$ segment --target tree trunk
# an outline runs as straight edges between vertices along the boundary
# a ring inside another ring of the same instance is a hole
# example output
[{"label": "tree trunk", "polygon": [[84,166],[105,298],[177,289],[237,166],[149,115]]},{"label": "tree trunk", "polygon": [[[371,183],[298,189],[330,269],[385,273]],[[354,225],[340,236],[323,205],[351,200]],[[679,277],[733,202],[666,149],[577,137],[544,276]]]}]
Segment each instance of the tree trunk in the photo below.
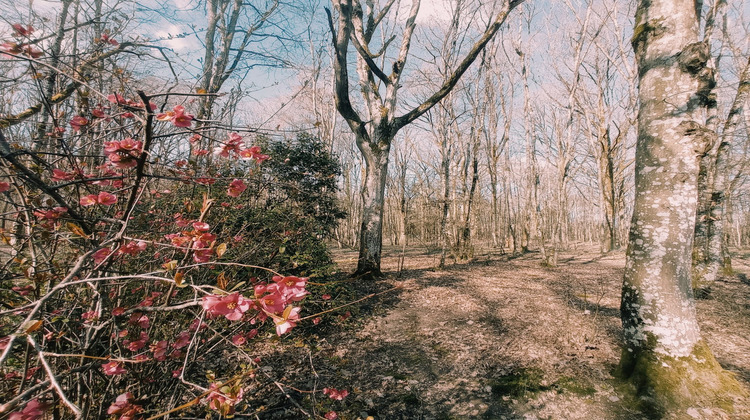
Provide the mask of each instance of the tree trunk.
[{"label": "tree trunk", "polygon": [[439,262],[439,268],[444,268],[446,259],[447,249],[449,245],[447,226],[447,222],[451,200],[450,199],[450,159],[448,153],[444,153],[442,158],[441,167],[443,182],[443,195],[441,215],[439,227],[441,254]]},{"label": "tree trunk", "polygon": [[701,171],[707,171],[703,194],[703,202],[696,219],[694,255],[693,282],[694,289],[703,291],[712,285],[722,268],[727,272],[731,272],[731,261],[728,252],[724,252],[725,248],[724,224],[726,197],[729,191],[728,172],[728,156],[731,150],[731,139],[739,124],[741,111],[750,93],[750,58],[741,74],[737,91],[721,133],[721,139],[715,153],[708,156],[713,161],[704,165],[702,160]]},{"label": "tree trunk", "polygon": [[473,247],[471,241],[471,219],[479,176],[478,168],[479,164],[478,150],[479,146],[478,139],[475,139],[472,151],[472,178],[467,200],[467,207],[465,215],[461,237],[462,244],[461,255],[460,257],[464,260],[469,260],[473,258],[474,254]]},{"label": "tree trunk", "polygon": [[365,161],[365,169],[361,192],[362,206],[362,219],[360,231],[360,248],[357,268],[354,274],[356,276],[368,275],[377,277],[382,276],[381,268],[382,236],[383,217],[389,152],[392,139],[389,138],[372,143],[364,139],[357,138],[357,144]]},{"label": "tree trunk", "polygon": [[622,293],[621,312],[625,343],[618,372],[636,385],[646,412],[654,417],[669,414],[684,416],[686,407],[712,406],[720,402],[731,403],[730,395],[741,393],[740,384],[722,369],[701,337],[696,316],[690,277],[692,244],[697,200],[698,156],[706,151],[710,134],[700,122],[706,85],[703,70],[709,55],[708,44],[697,42],[699,26],[695,3],[689,0],[640,0],[636,14],[633,44],[639,69],[639,91],[638,138],[636,152],[636,192]]}]

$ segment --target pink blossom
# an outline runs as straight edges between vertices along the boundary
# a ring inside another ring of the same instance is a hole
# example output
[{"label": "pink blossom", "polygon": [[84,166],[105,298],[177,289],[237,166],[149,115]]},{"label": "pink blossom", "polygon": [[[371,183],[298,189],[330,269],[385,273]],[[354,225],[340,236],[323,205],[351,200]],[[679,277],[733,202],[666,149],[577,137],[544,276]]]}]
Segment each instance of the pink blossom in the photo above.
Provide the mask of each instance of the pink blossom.
[{"label": "pink blossom", "polygon": [[237,292],[236,292],[226,296],[211,295],[203,297],[203,301],[202,306],[208,313],[214,316],[224,315],[228,320],[235,321],[241,319],[243,314],[249,310],[252,300],[245,298]]},{"label": "pink blossom", "polygon": [[216,235],[207,232],[203,232],[198,235],[194,236],[193,240],[193,244],[195,248],[206,248],[210,247],[212,243],[216,241]]},{"label": "pink blossom", "polygon": [[346,390],[339,390],[332,388],[324,388],[323,391],[324,394],[329,396],[332,399],[341,401],[342,400],[348,396],[349,392]]},{"label": "pink blossom", "polygon": [[104,143],[104,152],[108,154],[108,158],[111,164],[119,168],[129,168],[137,166],[137,160],[143,148],[143,143],[130,138],[126,138],[120,141],[112,141]]},{"label": "pink blossom", "polygon": [[[191,334],[187,331],[182,331],[177,337],[176,341],[171,345],[175,349],[180,349],[185,347],[190,343],[191,339]],[[200,320],[195,320],[198,321]]]},{"label": "pink blossom", "polygon": [[227,142],[222,145],[215,148],[213,153],[218,156],[227,158],[231,155],[236,155],[240,153],[240,147],[242,144],[242,138],[239,134],[235,133],[231,133]]},{"label": "pink blossom", "polygon": [[27,403],[23,410],[16,412],[10,413],[8,420],[36,420],[40,419],[44,416],[44,412],[47,408],[46,404],[43,404],[38,401],[38,399],[33,399]]},{"label": "pink blossom", "polygon": [[103,110],[99,108],[96,108],[91,111],[91,112],[94,117],[94,118],[103,119],[108,118],[108,116]]},{"label": "pink blossom", "polygon": [[5,42],[0,45],[0,52],[17,55],[22,54],[26,55],[32,58],[38,58],[42,56],[43,52],[29,44],[20,44],[13,42]]},{"label": "pink blossom", "polygon": [[154,355],[154,359],[158,361],[162,361],[166,360],[166,355],[168,348],[168,342],[164,340],[158,342],[150,346],[150,349]]},{"label": "pink blossom", "polygon": [[336,412],[334,411],[328,411],[324,416],[325,419],[328,420],[336,420],[339,418]]},{"label": "pink blossom", "polygon": [[145,331],[140,333],[139,339],[133,341],[127,340],[123,340],[123,345],[127,347],[131,351],[135,352],[143,348],[146,344],[149,338]]},{"label": "pink blossom", "polygon": [[108,101],[113,103],[120,104],[126,104],[127,102],[124,97],[118,94],[111,94],[109,95],[108,96]]},{"label": "pink blossom", "polygon": [[107,43],[113,46],[117,46],[120,44],[114,39],[109,37],[109,34],[105,33],[102,33],[99,39],[99,42],[106,43]]},{"label": "pink blossom", "polygon": [[6,182],[0,182],[0,193],[8,191],[10,188],[10,184]]},{"label": "pink blossom", "polygon": [[300,301],[309,293],[304,289],[308,280],[307,278],[301,278],[294,276],[289,276],[283,277],[274,275],[273,280],[278,286],[280,292],[286,301]]},{"label": "pink blossom", "polygon": [[27,37],[31,35],[34,31],[34,28],[30,25],[24,26],[21,24],[17,23],[12,25],[13,30],[14,28],[15,34],[13,34],[17,37]]},{"label": "pink blossom", "polygon": [[257,163],[261,163],[266,160],[270,158],[270,156],[261,153],[261,148],[258,146],[253,146],[249,148],[239,152],[240,157],[244,159],[254,159]]},{"label": "pink blossom", "polygon": [[127,373],[127,370],[123,368],[122,363],[114,361],[108,363],[102,364],[102,369],[106,375],[117,375]]},{"label": "pink blossom", "polygon": [[150,320],[148,316],[143,314],[140,312],[134,312],[131,316],[128,323],[132,325],[136,325],[137,324],[140,328],[144,329],[148,329],[150,325]]},{"label": "pink blossom", "polygon": [[234,179],[230,184],[228,188],[227,195],[234,197],[238,197],[241,193],[245,191],[247,187],[243,181],[239,179]]},{"label": "pink blossom", "polygon": [[192,225],[194,229],[200,232],[206,232],[210,229],[210,225],[208,223],[202,222],[194,222]]},{"label": "pink blossom", "polygon": [[81,128],[89,124],[89,120],[82,116],[74,116],[69,123],[75,132],[80,132]]},{"label": "pink blossom", "polygon": [[24,296],[31,294],[34,290],[35,289],[33,285],[27,285],[22,287],[20,286],[15,286],[11,288],[11,289],[19,294],[19,295]]},{"label": "pink blossom", "polygon": [[79,202],[82,206],[86,207],[91,206],[97,204],[97,195],[93,194],[89,194],[81,198]]},{"label": "pink blossom", "polygon": [[203,323],[200,319],[194,319],[191,323],[189,327],[190,332],[191,331],[195,331],[198,329],[202,330],[207,328],[207,324]]},{"label": "pink blossom", "polygon": [[300,320],[299,313],[302,308],[296,307],[290,307],[292,306],[286,308],[281,317],[279,318],[274,317],[274,322],[276,325],[276,333],[280,336],[287,332],[296,326],[296,321]]},{"label": "pink blossom", "polygon": [[53,173],[52,180],[58,181],[62,181],[71,180],[75,178],[76,173],[74,172],[70,172],[70,173],[63,171],[59,169],[53,169]]},{"label": "pink blossom", "polygon": [[213,250],[209,248],[205,248],[201,249],[195,249],[193,253],[193,258],[196,263],[201,263],[208,262],[212,256]]},{"label": "pink blossom", "polygon": [[132,393],[127,392],[118,396],[113,404],[108,408],[107,413],[110,414],[120,414],[119,420],[133,420],[137,414],[139,414],[142,410],[141,406],[133,404],[134,397]]},{"label": "pink blossom", "polygon": [[81,318],[85,320],[86,323],[89,323],[95,321],[99,319],[99,313],[96,311],[87,311],[89,312],[84,312],[81,316]]},{"label": "pink blossom", "polygon": [[215,178],[207,177],[200,177],[194,179],[195,182],[202,185],[211,185],[217,182]]},{"label": "pink blossom", "polygon": [[55,221],[65,213],[66,213],[68,209],[64,207],[56,207],[51,210],[35,210],[34,215],[41,219],[52,221]]},{"label": "pink blossom", "polygon": [[231,339],[232,343],[237,346],[241,346],[245,344],[247,341],[246,335],[242,334],[235,334]]},{"label": "pink blossom", "polygon": [[273,314],[279,313],[283,311],[286,305],[283,296],[279,293],[272,293],[265,295],[258,299],[258,303],[263,310],[268,313]]},{"label": "pink blossom", "polygon": [[97,202],[102,205],[108,205],[106,206],[112,205],[117,203],[117,197],[113,194],[103,191],[98,194],[97,198]]},{"label": "pink blossom", "polygon": [[172,376],[175,378],[179,378],[182,373],[182,368],[179,368],[172,371]]},{"label": "pink blossom", "polygon": [[96,265],[100,264],[109,256],[111,252],[111,248],[101,248],[92,254],[92,258],[93,258]]},{"label": "pink blossom", "polygon": [[145,250],[147,246],[147,243],[143,241],[131,241],[126,244],[122,246],[118,249],[118,253],[125,254],[133,256]]},{"label": "pink blossom", "polygon": [[190,114],[186,114],[183,106],[177,105],[172,110],[165,113],[157,114],[156,119],[160,121],[171,121],[175,126],[180,127],[190,127],[194,118],[194,116]]},{"label": "pink blossom", "polygon": [[112,315],[115,316],[119,316],[125,313],[125,308],[121,307],[117,307],[112,310]]},{"label": "pink blossom", "polygon": [[180,234],[167,234],[166,236],[165,234],[165,239],[169,240],[172,244],[173,245],[177,247],[183,247],[187,245],[188,245],[192,238],[184,236]]}]

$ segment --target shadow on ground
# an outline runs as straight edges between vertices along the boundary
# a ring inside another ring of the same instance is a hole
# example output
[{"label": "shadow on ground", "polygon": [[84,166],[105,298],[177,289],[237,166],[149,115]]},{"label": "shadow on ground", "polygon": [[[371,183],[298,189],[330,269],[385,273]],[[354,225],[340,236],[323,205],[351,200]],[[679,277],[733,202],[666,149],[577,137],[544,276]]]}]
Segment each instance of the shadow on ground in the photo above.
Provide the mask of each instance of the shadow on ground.
[{"label": "shadow on ground", "polygon": [[[365,301],[348,321],[331,319],[317,331],[299,338],[302,344],[290,350],[300,360],[297,375],[308,389],[327,387],[350,389],[351,395],[341,402],[303,393],[292,393],[299,404],[318,415],[334,409],[342,419],[448,419],[638,419],[647,418],[629,408],[634,402],[623,394],[610,373],[618,362],[620,349],[619,293],[624,260],[622,254],[602,254],[579,252],[565,256],[565,263],[554,269],[541,267],[535,254],[512,259],[501,256],[487,256],[481,261],[434,270],[435,256],[413,253],[405,257],[405,269],[398,273],[398,252],[384,255],[385,279],[355,286],[361,296],[385,290],[397,283],[403,286],[398,291]],[[747,383],[750,378],[750,362],[741,357],[743,326],[731,338],[735,345],[715,352],[720,361]],[[737,295],[737,291],[719,291],[711,302],[703,302],[703,312],[725,313],[743,302],[732,303],[721,294]],[[728,334],[720,319],[703,318],[709,342]],[[299,418],[299,409],[270,410],[260,418]],[[355,253],[339,252],[336,256],[345,271]],[[737,280],[730,287],[750,289]],[[289,408],[289,400],[276,402]]]}]

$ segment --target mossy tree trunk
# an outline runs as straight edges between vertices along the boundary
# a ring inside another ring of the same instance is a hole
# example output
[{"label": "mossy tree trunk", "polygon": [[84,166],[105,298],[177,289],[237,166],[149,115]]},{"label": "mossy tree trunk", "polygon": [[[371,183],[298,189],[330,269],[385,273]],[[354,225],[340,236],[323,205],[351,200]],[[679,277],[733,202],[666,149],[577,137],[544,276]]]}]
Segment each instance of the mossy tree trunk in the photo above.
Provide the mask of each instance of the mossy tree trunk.
[{"label": "mossy tree trunk", "polygon": [[682,412],[689,407],[731,403],[731,395],[740,392],[739,384],[717,364],[711,352],[702,340],[696,316],[691,281],[691,253],[698,193],[697,182],[699,158],[711,143],[713,133],[705,127],[701,120],[713,76],[706,65],[709,58],[708,43],[699,42],[699,9],[693,0],[640,0],[636,14],[633,44],[639,71],[639,89],[638,138],[636,152],[636,192],[622,293],[621,310],[625,342],[620,368],[621,375],[635,383],[648,408],[657,414]]}]

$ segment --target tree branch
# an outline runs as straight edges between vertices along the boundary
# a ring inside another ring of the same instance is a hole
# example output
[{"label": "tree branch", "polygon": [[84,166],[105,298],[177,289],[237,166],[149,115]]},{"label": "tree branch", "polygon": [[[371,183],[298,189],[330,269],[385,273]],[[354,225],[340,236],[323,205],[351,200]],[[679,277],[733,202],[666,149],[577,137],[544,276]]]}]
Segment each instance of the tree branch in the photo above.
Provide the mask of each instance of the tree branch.
[{"label": "tree branch", "polygon": [[[0,129],[7,128],[18,124],[38,113],[44,108],[45,104],[56,104],[64,101],[70,97],[79,87],[87,84],[82,80],[71,77],[74,81],[67,85],[64,89],[52,96],[47,101],[43,101],[31,106],[17,114],[0,118]],[[86,69],[93,64],[103,60],[123,51],[125,47],[135,45],[131,43],[121,43],[118,48],[103,53],[81,64],[75,72],[80,75]],[[50,67],[54,71],[63,73],[55,67]],[[18,56],[26,60],[28,58]],[[36,59],[32,61],[38,62]],[[40,62],[43,66],[45,64]],[[16,55],[8,54],[14,56]]]},{"label": "tree branch", "polygon": [[349,97],[349,89],[347,63],[346,55],[347,57],[348,44],[350,37],[350,27],[347,23],[344,15],[351,12],[351,5],[350,0],[345,0],[346,4],[337,3],[339,7],[339,30],[338,35],[334,27],[332,14],[329,8],[325,8],[332,36],[333,45],[336,58],[334,63],[335,103],[337,109],[353,131],[358,134],[364,132],[362,120],[353,107]]},{"label": "tree branch", "polygon": [[460,78],[468,69],[505,21],[510,12],[525,1],[523,0],[510,0],[498,14],[494,22],[489,26],[480,39],[476,42],[463,60],[444,82],[440,89],[421,104],[402,116],[394,119],[394,128],[399,129],[410,123],[418,118],[430,109],[448,94],[458,82]]}]

